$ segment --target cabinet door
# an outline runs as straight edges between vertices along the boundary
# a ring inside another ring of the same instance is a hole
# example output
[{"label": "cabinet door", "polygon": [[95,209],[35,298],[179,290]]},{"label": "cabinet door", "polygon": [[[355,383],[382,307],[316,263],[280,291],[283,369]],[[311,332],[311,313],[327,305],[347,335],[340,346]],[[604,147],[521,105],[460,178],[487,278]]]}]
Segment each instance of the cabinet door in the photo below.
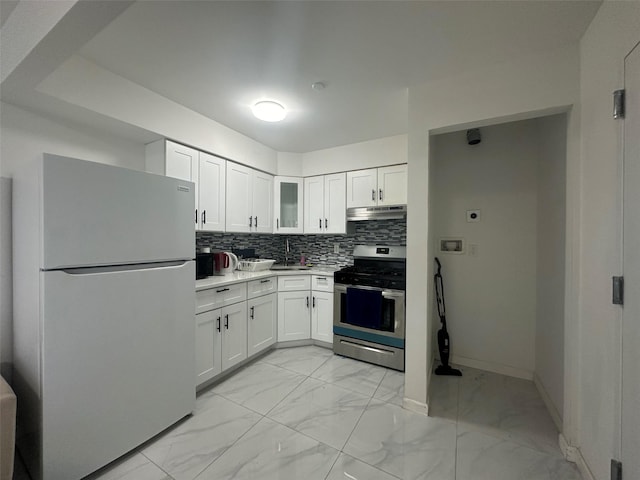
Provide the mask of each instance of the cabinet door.
[{"label": "cabinet door", "polygon": [[346,173],[340,173],[339,174],[329,175],[325,176],[324,183],[324,215],[325,217],[323,221],[324,233],[338,234],[342,233],[346,233]]},{"label": "cabinet door", "polygon": [[195,350],[196,378],[196,387],[211,379],[222,371],[221,360],[221,311],[218,309],[199,314],[195,316],[196,325],[195,334]]},{"label": "cabinet door", "polygon": [[247,336],[248,342],[248,356],[251,356],[262,351],[272,345],[276,342],[276,326],[277,296],[276,292],[275,293],[252,299],[247,302],[248,312],[248,332]]},{"label": "cabinet door", "polygon": [[259,233],[272,233],[273,211],[272,207],[273,197],[273,176],[257,171],[253,171],[252,194],[253,192],[252,201],[253,231]]},{"label": "cabinet door", "polygon": [[377,169],[370,169],[347,172],[347,207],[356,207],[373,206],[377,204]]},{"label": "cabinet door", "polygon": [[312,291],[312,325],[312,338],[318,340],[329,343],[333,343],[333,293]]},{"label": "cabinet door", "polygon": [[394,166],[378,168],[378,205],[401,205],[407,203],[407,164]]},{"label": "cabinet door", "polygon": [[247,302],[241,302],[236,304],[225,307],[221,309],[222,317],[222,370],[225,370],[239,363],[243,360],[247,358]]},{"label": "cabinet door", "polygon": [[274,179],[274,219],[273,232],[279,234],[290,234],[303,233],[303,179],[296,177],[282,177],[276,176]]},{"label": "cabinet door", "polygon": [[203,152],[200,152],[198,183],[199,191],[200,229],[206,231],[225,231],[225,209],[226,197],[225,193],[226,179],[226,162],[225,160]]},{"label": "cabinet door", "polygon": [[302,340],[310,338],[310,291],[298,291],[296,292],[288,292],[278,293],[278,341]]},{"label": "cabinet door", "polygon": [[226,210],[226,232],[250,232],[250,219],[253,215],[251,211],[252,205],[252,169],[232,162],[227,162]]},{"label": "cabinet door", "polygon": [[316,176],[314,177],[308,177],[304,179],[304,233],[322,233],[324,225],[324,176]]},{"label": "cabinet door", "polygon": [[199,229],[199,207],[198,203],[199,197],[198,176],[199,154],[197,150],[170,141],[166,141],[165,174],[167,176],[184,180],[190,181],[195,183],[195,221],[196,229]]}]

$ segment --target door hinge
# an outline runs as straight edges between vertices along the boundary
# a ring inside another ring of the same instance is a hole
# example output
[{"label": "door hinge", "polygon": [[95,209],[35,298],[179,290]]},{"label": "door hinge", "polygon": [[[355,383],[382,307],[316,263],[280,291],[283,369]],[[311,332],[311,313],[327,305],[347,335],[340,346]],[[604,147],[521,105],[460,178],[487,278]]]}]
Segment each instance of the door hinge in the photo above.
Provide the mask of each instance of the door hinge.
[{"label": "door hinge", "polygon": [[625,89],[620,89],[613,92],[613,119],[623,119],[625,116]]},{"label": "door hinge", "polygon": [[624,276],[613,276],[612,279],[612,303],[616,305],[624,305]]},{"label": "door hinge", "polygon": [[611,462],[611,480],[622,480],[622,463],[619,461],[612,459]]}]

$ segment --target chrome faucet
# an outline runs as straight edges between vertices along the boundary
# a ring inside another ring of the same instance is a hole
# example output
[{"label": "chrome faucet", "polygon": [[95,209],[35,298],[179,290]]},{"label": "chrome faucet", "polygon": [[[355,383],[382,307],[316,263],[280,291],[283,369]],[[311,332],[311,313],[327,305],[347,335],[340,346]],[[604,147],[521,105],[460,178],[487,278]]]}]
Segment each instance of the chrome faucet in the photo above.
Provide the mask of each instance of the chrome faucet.
[{"label": "chrome faucet", "polygon": [[287,266],[289,262],[289,255],[291,251],[289,240],[287,237],[285,240],[285,254],[284,265]]}]

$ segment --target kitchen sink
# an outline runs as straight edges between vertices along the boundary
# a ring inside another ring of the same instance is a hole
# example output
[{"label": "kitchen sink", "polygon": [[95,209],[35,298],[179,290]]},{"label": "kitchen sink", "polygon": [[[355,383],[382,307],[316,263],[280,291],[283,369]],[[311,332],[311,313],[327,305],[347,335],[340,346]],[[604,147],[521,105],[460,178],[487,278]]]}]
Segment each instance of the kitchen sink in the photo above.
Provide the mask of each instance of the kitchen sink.
[{"label": "kitchen sink", "polygon": [[307,266],[297,265],[288,265],[276,264],[271,266],[270,270],[308,270],[312,267]]}]

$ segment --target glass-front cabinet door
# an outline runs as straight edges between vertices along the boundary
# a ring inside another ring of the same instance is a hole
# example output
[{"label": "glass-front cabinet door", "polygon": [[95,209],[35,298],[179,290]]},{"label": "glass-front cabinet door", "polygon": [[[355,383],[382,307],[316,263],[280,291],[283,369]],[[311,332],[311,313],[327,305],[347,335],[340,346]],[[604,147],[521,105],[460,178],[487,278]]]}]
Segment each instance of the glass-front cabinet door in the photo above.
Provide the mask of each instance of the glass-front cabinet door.
[{"label": "glass-front cabinet door", "polygon": [[274,233],[285,234],[290,234],[303,233],[303,178],[294,177],[276,176],[274,180]]}]

